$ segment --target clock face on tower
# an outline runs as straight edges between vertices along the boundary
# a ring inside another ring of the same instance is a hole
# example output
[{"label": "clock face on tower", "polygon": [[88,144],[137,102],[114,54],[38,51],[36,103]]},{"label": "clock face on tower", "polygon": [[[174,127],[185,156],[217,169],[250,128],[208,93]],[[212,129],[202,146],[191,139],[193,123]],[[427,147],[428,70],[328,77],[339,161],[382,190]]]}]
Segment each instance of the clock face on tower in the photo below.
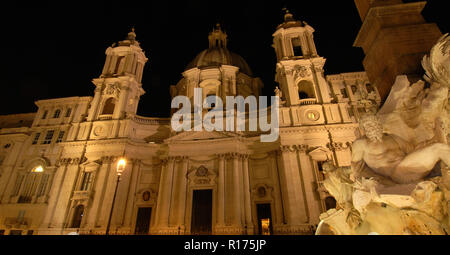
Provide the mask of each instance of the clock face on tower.
[{"label": "clock face on tower", "polygon": [[314,111],[308,111],[306,114],[306,115],[309,120],[315,121],[319,119],[320,115],[318,112]]},{"label": "clock face on tower", "polygon": [[99,126],[95,128],[94,131],[94,135],[99,136],[101,136],[103,134],[104,130],[103,126]]}]

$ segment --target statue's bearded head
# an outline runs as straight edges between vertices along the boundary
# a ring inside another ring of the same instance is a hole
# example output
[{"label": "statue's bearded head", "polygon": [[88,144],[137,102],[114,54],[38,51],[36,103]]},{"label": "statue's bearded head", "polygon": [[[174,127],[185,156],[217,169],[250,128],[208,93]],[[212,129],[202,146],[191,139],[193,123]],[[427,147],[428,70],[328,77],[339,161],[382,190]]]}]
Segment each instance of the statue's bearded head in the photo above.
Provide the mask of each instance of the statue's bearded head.
[{"label": "statue's bearded head", "polygon": [[380,142],[382,141],[383,133],[383,128],[379,120],[376,115],[372,114],[365,114],[361,116],[360,123],[360,124],[362,128],[365,132],[366,133],[366,137],[373,142]]}]

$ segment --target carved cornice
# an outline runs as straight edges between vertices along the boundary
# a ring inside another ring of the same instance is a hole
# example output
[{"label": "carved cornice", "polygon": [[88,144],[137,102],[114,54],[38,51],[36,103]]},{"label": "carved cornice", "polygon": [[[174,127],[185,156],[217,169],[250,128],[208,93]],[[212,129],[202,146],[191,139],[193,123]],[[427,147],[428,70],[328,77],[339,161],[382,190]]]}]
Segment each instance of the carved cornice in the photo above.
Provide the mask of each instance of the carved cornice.
[{"label": "carved cornice", "polygon": [[57,160],[56,164],[57,166],[66,165],[77,165],[82,163],[87,159],[83,157],[75,157],[73,158],[62,158],[58,160]]},{"label": "carved cornice", "polygon": [[101,160],[102,164],[107,164],[115,162],[118,158],[117,156],[105,156],[101,157]]},{"label": "carved cornice", "polygon": [[230,152],[228,153],[222,154],[225,159],[236,159],[234,158],[241,159],[247,159],[249,158],[249,154],[243,153],[234,152]]},{"label": "carved cornice", "polygon": [[351,142],[330,142],[332,143],[328,143],[327,146],[330,150],[336,151],[340,151],[344,150],[348,148],[351,148]]},{"label": "carved cornice", "polygon": [[307,152],[309,148],[309,145],[304,144],[301,144],[297,145],[280,145],[279,151],[284,152]]},{"label": "carved cornice", "polygon": [[306,224],[302,225],[294,225],[296,226],[288,225],[276,225],[274,226],[274,230],[275,234],[313,234],[314,232],[314,226],[309,224]]}]

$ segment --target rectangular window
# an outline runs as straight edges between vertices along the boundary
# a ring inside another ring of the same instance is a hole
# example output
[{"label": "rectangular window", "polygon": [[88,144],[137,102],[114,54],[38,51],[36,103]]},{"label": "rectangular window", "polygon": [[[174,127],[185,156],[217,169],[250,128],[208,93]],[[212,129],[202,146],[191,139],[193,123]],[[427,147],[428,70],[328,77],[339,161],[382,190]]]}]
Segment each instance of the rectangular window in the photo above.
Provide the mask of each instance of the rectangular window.
[{"label": "rectangular window", "polygon": [[0,235],[4,235],[5,230],[1,229],[3,230],[0,230]]},{"label": "rectangular window", "polygon": [[294,56],[303,56],[303,54],[301,46],[301,42],[299,37],[294,37],[296,38],[292,38],[291,41],[293,49],[293,52]]},{"label": "rectangular window", "polygon": [[40,133],[36,133],[33,141],[32,144],[37,144],[38,141],[40,136]]},{"label": "rectangular window", "polygon": [[343,97],[344,98],[348,98],[348,96],[347,92],[345,88],[343,88],[342,90],[341,88],[341,93]]},{"label": "rectangular window", "polygon": [[53,118],[59,118],[61,111],[62,110],[57,109],[54,113]]},{"label": "rectangular window", "polygon": [[46,174],[43,175],[38,188],[37,196],[39,197],[45,195],[46,187],[47,187],[48,179],[49,176]]},{"label": "rectangular window", "polygon": [[58,135],[58,137],[56,141],[56,143],[62,142],[63,140],[63,136],[64,138],[65,131],[60,131]]},{"label": "rectangular window", "polygon": [[65,118],[66,117],[70,117],[72,109],[70,108],[68,108],[66,112]]},{"label": "rectangular window", "polygon": [[10,230],[9,235],[22,235],[22,232],[24,231],[20,230]]},{"label": "rectangular window", "polygon": [[45,119],[47,117],[48,111],[47,110],[45,111],[44,112],[42,116],[42,119]]},{"label": "rectangular window", "polygon": [[92,180],[92,172],[85,172],[83,176],[83,178],[80,190],[82,191],[86,191],[89,190]]},{"label": "rectangular window", "polygon": [[52,140],[54,134],[54,130],[48,130],[45,137],[43,142],[41,143],[44,144],[50,144]]}]

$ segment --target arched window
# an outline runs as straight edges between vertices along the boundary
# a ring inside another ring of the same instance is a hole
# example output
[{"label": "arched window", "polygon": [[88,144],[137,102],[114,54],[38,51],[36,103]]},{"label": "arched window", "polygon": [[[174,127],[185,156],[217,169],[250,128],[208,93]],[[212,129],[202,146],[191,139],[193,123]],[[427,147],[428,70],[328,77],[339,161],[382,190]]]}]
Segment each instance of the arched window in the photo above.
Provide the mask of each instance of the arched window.
[{"label": "arched window", "polygon": [[296,56],[303,56],[302,48],[301,45],[301,41],[299,37],[294,37],[296,38],[292,38],[291,40],[293,51],[293,55]]},{"label": "arched window", "polygon": [[368,94],[369,93],[374,92],[375,91],[373,86],[370,84],[366,84]]},{"label": "arched window", "polygon": [[299,96],[299,99],[315,98],[315,94],[313,85],[310,81],[302,80],[297,84]]},{"label": "arched window", "polygon": [[62,110],[58,109],[54,112],[53,118],[59,118],[61,111]]},{"label": "arched window", "polygon": [[31,171],[25,174],[21,174],[17,177],[15,186],[13,192],[13,196],[20,194],[18,199],[18,203],[31,203],[34,197],[40,197],[46,194],[48,182],[49,177],[47,173],[45,173],[43,165],[37,165],[31,169]]},{"label": "arched window", "polygon": [[105,101],[103,109],[102,114],[113,114],[115,106],[115,100],[114,98],[110,98]]},{"label": "arched window", "polygon": [[84,206],[82,205],[78,205],[75,209],[72,221],[71,228],[79,228],[81,225],[82,218],[84,213]]},{"label": "arched window", "polygon": [[325,202],[326,210],[327,210],[331,209],[336,208],[336,201],[333,197],[329,196],[327,198],[326,196]]},{"label": "arched window", "polygon": [[301,99],[305,99],[309,98],[308,94],[303,91],[299,91],[299,98]]}]

